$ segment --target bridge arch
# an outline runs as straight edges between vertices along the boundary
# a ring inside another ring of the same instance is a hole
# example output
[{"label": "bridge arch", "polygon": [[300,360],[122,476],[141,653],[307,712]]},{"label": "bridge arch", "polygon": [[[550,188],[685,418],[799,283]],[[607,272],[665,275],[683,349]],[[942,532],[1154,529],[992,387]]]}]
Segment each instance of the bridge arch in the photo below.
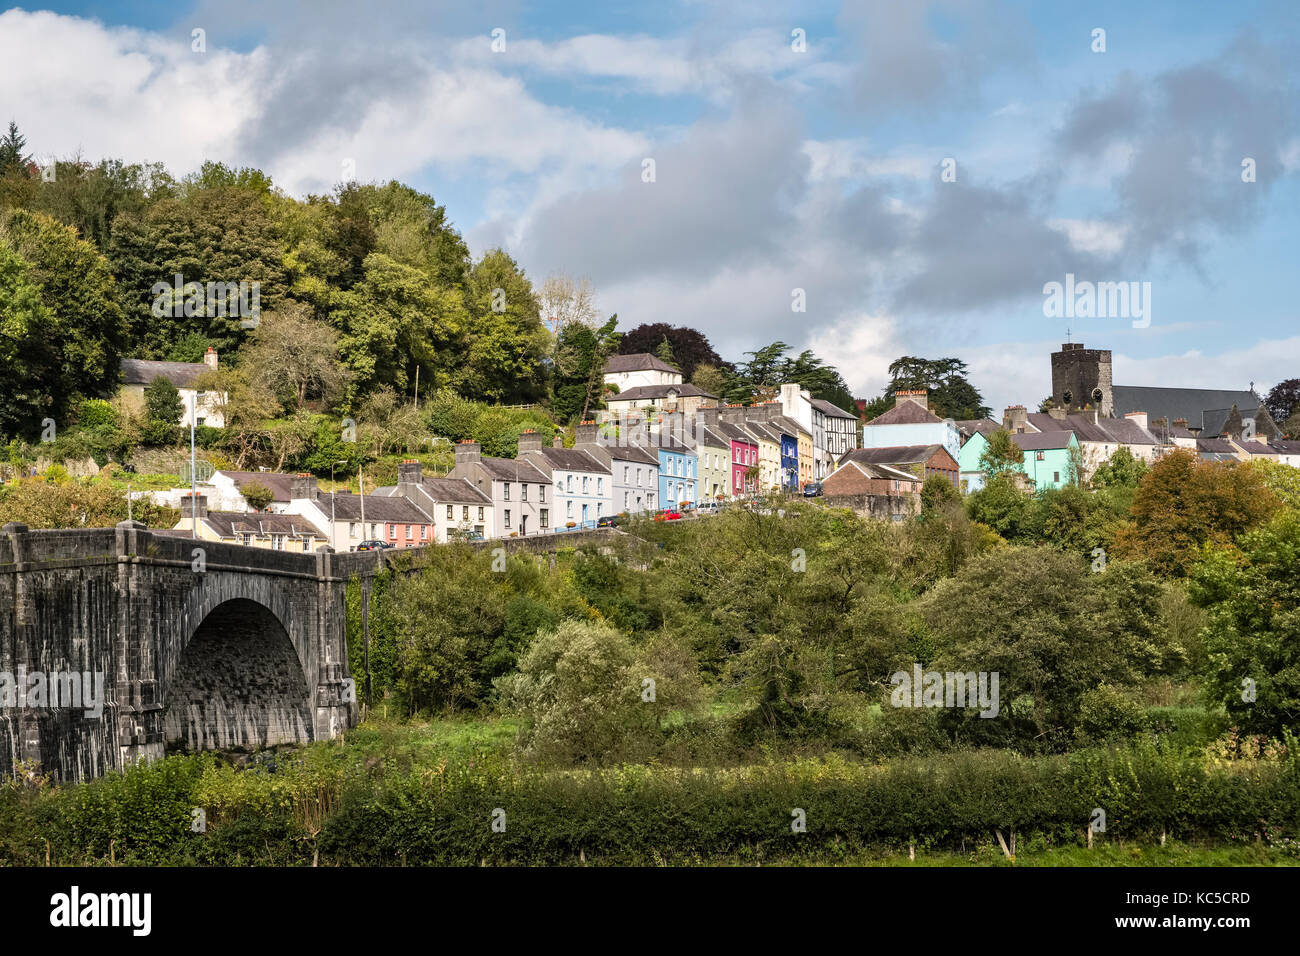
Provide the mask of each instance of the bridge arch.
[{"label": "bridge arch", "polygon": [[163,728],[165,743],[193,750],[266,747],[286,743],[306,743],[314,739],[312,685],[306,676],[309,672],[281,616],[262,603],[247,597],[229,597],[206,610],[191,631],[172,668],[163,693]]}]

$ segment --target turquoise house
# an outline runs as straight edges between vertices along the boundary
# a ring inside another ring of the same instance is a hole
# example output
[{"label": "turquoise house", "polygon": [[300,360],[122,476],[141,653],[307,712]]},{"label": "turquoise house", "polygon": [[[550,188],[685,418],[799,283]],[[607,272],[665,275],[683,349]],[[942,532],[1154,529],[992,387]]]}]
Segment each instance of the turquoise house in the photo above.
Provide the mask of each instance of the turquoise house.
[{"label": "turquoise house", "polygon": [[[1037,491],[1062,487],[1069,483],[1071,452],[1078,454],[1080,447],[1073,431],[1059,431],[1013,434],[1013,439],[1024,453],[1023,462],[1019,469],[1029,477]],[[959,458],[962,488],[968,493],[976,491],[983,487],[985,480],[980,468],[980,458],[988,444],[988,439],[977,431],[961,448]]]}]

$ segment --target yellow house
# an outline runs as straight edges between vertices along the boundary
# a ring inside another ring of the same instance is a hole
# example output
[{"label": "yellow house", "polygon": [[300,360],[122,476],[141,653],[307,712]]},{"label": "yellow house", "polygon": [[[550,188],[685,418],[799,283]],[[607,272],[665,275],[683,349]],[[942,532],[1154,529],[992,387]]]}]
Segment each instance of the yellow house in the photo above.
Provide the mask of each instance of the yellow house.
[{"label": "yellow house", "polygon": [[[199,540],[235,544],[278,551],[311,552],[328,543],[326,535],[303,516],[260,512],[208,512],[205,495],[198,495],[197,536]],[[188,493],[182,499],[182,516],[172,530],[189,534],[193,530],[192,499]]]}]

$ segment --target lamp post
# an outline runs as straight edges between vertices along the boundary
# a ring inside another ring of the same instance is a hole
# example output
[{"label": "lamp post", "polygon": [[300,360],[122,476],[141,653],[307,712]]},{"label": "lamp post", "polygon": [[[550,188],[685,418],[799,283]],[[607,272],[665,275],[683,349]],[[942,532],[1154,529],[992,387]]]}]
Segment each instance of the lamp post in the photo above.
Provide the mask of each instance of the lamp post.
[{"label": "lamp post", "polygon": [[334,476],[335,468],[339,466],[348,464],[348,461],[337,461],[331,464],[331,470],[330,474],[331,484],[331,522],[330,526],[331,538],[331,545],[337,549],[335,515],[335,502],[337,491],[334,485]]},{"label": "lamp post", "polygon": [[193,540],[198,540],[197,525],[197,495],[196,486],[197,482],[196,469],[195,438],[195,427],[197,419],[197,410],[200,397],[204,395],[204,391],[196,389],[192,403],[190,429],[191,459],[191,500],[192,536]]}]

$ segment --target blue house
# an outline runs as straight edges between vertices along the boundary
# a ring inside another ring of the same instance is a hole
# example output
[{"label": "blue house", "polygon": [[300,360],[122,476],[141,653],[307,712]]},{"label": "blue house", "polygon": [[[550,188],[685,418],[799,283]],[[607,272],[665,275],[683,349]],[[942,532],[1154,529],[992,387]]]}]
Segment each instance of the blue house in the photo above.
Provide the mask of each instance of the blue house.
[{"label": "blue house", "polygon": [[780,453],[782,486],[794,491],[799,491],[798,445],[797,437],[788,433],[783,428],[780,433],[781,440]]},{"label": "blue house", "polygon": [[862,447],[871,448],[941,444],[955,460],[959,457],[962,446],[961,434],[955,421],[942,419],[928,409],[926,391],[898,391],[895,397],[895,407],[864,425]]},{"label": "blue house", "polygon": [[661,507],[667,509],[679,507],[685,503],[697,502],[698,463],[696,453],[689,443],[678,436],[662,431],[658,437],[659,477],[659,499]]}]

